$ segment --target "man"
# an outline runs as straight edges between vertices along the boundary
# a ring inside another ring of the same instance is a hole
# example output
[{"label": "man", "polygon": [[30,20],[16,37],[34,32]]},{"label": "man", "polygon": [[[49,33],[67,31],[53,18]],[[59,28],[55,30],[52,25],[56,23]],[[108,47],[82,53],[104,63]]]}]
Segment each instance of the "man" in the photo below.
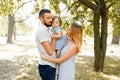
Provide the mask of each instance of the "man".
[{"label": "man", "polygon": [[[54,51],[54,49],[56,41],[55,39],[52,40],[51,38],[51,34],[50,34],[48,26],[49,28],[52,24],[52,18],[51,11],[47,9],[42,9],[39,13],[39,17],[40,23],[39,21],[39,26],[36,32],[36,40],[38,48],[40,55],[43,54],[47,56],[47,57],[51,57],[55,58],[56,57]],[[55,80],[55,71],[56,71],[55,67],[55,63],[53,63],[43,60],[40,58],[38,62],[39,64],[38,68],[40,76],[41,76],[42,80]]]}]

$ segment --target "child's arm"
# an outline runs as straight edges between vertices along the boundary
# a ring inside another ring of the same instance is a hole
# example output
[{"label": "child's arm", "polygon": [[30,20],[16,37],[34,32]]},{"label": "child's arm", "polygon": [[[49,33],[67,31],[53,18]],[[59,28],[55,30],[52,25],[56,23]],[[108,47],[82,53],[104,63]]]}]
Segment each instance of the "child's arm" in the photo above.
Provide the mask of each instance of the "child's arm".
[{"label": "child's arm", "polygon": [[57,38],[57,39],[62,37],[62,31],[59,31],[59,32],[52,35],[52,38]]}]

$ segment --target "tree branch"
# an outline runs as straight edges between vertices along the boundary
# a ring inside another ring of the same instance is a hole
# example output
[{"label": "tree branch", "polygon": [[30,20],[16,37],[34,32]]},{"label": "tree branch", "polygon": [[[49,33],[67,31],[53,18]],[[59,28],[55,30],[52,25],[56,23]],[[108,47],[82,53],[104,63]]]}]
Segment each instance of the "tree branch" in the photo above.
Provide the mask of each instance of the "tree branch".
[{"label": "tree branch", "polygon": [[108,0],[106,1],[104,2],[106,3],[110,1]]},{"label": "tree branch", "polygon": [[105,4],[104,0],[99,0],[100,4],[101,5]]},{"label": "tree branch", "polygon": [[116,4],[114,3],[116,2],[112,3],[106,8],[109,9],[112,5]]},{"label": "tree branch", "polygon": [[77,5],[75,4],[79,2],[77,1],[76,1],[69,6],[71,7],[68,7],[68,11],[75,5]]},{"label": "tree branch", "polygon": [[27,20],[29,17],[30,16],[25,17],[27,18],[20,20],[14,22],[20,22],[20,23]]},{"label": "tree branch", "polygon": [[33,1],[29,1],[25,2],[17,8],[17,10],[24,6],[26,3],[32,2]]},{"label": "tree branch", "polygon": [[94,10],[96,6],[94,6],[96,5],[91,2],[87,0],[77,0],[89,8],[93,10]]}]

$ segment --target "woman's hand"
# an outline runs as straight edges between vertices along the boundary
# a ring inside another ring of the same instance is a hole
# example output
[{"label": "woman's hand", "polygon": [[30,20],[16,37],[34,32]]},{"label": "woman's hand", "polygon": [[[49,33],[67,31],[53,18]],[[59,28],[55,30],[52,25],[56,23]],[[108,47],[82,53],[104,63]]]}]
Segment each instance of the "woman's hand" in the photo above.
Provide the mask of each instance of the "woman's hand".
[{"label": "woman's hand", "polygon": [[43,54],[41,54],[41,57],[44,61],[46,58],[47,57]]}]

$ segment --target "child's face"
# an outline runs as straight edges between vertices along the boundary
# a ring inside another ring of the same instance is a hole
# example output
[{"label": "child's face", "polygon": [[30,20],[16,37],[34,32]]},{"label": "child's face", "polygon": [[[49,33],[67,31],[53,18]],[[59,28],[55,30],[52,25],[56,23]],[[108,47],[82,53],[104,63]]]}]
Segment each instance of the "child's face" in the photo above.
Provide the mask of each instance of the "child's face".
[{"label": "child's face", "polygon": [[58,18],[57,18],[55,19],[54,20],[52,24],[53,27],[61,26],[60,25]]}]

